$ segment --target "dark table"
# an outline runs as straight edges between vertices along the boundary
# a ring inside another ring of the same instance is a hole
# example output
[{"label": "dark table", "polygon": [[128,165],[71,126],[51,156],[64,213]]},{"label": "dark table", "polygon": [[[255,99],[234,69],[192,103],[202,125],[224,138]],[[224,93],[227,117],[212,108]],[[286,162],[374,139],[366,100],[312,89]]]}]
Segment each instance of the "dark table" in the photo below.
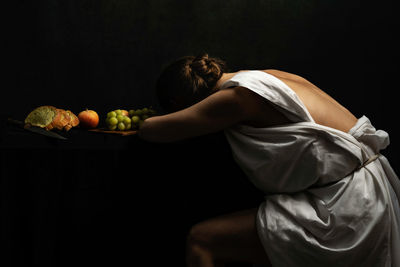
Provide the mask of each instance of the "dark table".
[{"label": "dark table", "polygon": [[0,266],[86,266],[107,265],[111,266],[141,264],[149,265],[164,264],[184,267],[185,241],[187,232],[194,223],[220,214],[257,206],[263,199],[263,194],[253,187],[232,159],[230,149],[222,133],[214,134],[170,144],[156,144],[143,141],[136,136],[123,136],[95,133],[75,128],[63,134],[68,140],[58,140],[32,133],[6,124],[2,121],[0,141],[1,207],[1,239],[2,245]]}]

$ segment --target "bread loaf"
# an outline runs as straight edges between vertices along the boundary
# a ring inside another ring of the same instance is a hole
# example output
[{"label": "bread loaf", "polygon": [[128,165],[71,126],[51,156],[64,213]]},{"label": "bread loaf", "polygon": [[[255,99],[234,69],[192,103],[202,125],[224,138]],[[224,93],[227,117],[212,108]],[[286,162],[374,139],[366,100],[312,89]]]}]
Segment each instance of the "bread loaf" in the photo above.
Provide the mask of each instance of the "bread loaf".
[{"label": "bread loaf", "polygon": [[47,130],[51,130],[54,128],[60,130],[65,130],[67,131],[79,124],[79,120],[77,116],[69,110],[59,109],[53,106],[40,106],[29,113],[25,120],[25,124],[29,126],[29,125],[36,126],[43,128]]},{"label": "bread loaf", "polygon": [[70,120],[68,124],[66,125],[65,130],[67,130],[67,131],[73,127],[76,127],[80,123],[79,119],[74,113],[69,110],[66,110],[66,112],[70,118]]}]

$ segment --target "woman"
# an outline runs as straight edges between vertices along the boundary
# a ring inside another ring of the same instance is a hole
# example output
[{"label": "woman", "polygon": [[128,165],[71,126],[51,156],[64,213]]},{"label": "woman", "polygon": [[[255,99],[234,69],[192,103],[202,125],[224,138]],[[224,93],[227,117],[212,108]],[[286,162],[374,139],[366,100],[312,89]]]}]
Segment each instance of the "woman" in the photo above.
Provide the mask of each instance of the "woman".
[{"label": "woman", "polygon": [[214,218],[193,226],[189,234],[187,244],[187,266],[214,266],[235,261],[276,266],[321,266],[333,264],[337,266],[400,266],[400,183],[385,157],[378,153],[389,144],[388,133],[374,128],[365,116],[358,119],[348,110],[320,89],[300,76],[276,70],[225,72],[225,64],[221,60],[202,55],[197,57],[183,57],[166,68],[157,83],[157,92],[162,106],[172,113],[147,119],[143,124],[139,132],[140,137],[153,142],[168,142],[223,130],[231,147],[234,158],[255,186],[266,194],[265,201],[257,208]]}]

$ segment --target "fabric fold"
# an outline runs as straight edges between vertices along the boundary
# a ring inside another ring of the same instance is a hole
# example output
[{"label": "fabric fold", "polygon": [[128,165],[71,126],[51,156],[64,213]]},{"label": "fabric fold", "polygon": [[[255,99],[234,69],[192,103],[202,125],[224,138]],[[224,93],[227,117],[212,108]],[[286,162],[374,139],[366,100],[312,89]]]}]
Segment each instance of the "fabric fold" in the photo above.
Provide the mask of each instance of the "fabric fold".
[{"label": "fabric fold", "polygon": [[[295,92],[276,77],[261,71],[245,71],[239,73],[223,85],[223,89],[234,86],[245,87],[263,97],[290,119],[292,123],[272,127],[258,128],[242,125],[237,125],[224,131],[232,150],[233,157],[252,183],[266,194],[265,201],[259,207],[257,218],[257,231],[273,266],[322,266],[333,262],[337,266],[355,266],[376,267],[385,266],[400,267],[400,210],[399,206],[400,190],[399,179],[384,156],[379,153],[390,144],[389,134],[382,130],[376,130],[366,116],[360,117],[352,129],[347,133],[315,123],[310,114]],[[380,154],[378,158],[363,167],[365,162],[376,154]]]}]

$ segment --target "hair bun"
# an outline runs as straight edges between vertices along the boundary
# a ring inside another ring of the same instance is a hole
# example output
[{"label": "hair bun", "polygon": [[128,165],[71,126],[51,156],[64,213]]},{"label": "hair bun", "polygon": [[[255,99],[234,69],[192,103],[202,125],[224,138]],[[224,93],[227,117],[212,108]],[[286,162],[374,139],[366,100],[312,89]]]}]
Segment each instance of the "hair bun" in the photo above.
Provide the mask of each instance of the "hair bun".
[{"label": "hair bun", "polygon": [[214,59],[210,58],[208,54],[201,54],[194,58],[193,62],[199,62],[205,65],[210,65],[213,60]]},{"label": "hair bun", "polygon": [[219,59],[210,57],[206,52],[205,54],[201,54],[193,58],[193,59],[190,65],[191,68],[194,73],[204,79],[207,83],[213,81],[211,80],[219,79],[222,74],[225,70],[225,62]]},{"label": "hair bun", "polygon": [[160,103],[167,111],[176,111],[182,109],[200,101],[214,92],[215,87],[218,81],[222,76],[226,69],[226,66],[224,61],[220,59],[211,57],[205,53],[197,56],[186,56],[177,60],[168,66],[162,73],[157,82],[157,92]]}]

